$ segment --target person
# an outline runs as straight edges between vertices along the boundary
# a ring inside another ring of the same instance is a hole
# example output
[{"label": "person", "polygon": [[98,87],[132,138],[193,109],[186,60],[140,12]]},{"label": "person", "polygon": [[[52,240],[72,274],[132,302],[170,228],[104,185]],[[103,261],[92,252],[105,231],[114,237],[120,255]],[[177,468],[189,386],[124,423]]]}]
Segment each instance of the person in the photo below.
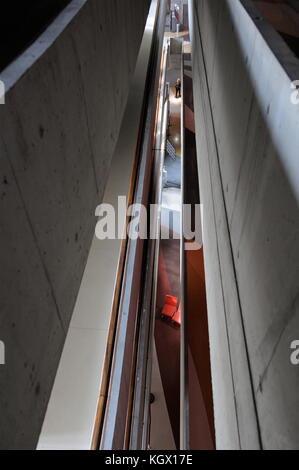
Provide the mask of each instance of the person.
[{"label": "person", "polygon": [[181,80],[179,77],[176,82],[175,89],[176,87],[176,98],[181,98]]}]

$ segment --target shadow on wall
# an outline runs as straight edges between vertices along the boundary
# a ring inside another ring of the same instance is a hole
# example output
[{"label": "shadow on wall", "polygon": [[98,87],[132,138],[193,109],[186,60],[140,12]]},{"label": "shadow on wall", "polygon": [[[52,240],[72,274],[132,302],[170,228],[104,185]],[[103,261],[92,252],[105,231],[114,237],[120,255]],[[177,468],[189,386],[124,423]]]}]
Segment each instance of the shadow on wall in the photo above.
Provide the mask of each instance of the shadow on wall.
[{"label": "shadow on wall", "polygon": [[[207,70],[210,96],[217,142],[217,157],[220,170],[238,288],[248,350],[262,443],[265,448],[298,448],[299,422],[298,394],[299,382],[298,370],[289,362],[290,341],[299,335],[299,294],[298,290],[299,268],[299,226],[298,203],[293,187],[285,170],[285,163],[290,157],[282,149],[291,148],[285,146],[274,144],[272,112],[276,120],[282,120],[287,108],[293,116],[294,109],[284,93],[287,80],[281,84],[280,64],[274,61],[268,48],[262,49],[260,43],[252,47],[251,56],[245,57],[236,34],[236,29],[226,2],[208,1],[197,1],[201,6],[198,11]],[[265,96],[260,96],[250,74],[257,66],[262,55],[269,68],[268,79],[259,68],[258,80],[265,82]],[[243,30],[242,35],[248,34],[248,40],[255,42],[249,31]],[[288,137],[281,131],[278,136],[278,142]],[[216,41],[211,55],[211,37]],[[299,148],[298,133],[293,145]],[[285,123],[281,122],[279,128],[283,129]]]}]

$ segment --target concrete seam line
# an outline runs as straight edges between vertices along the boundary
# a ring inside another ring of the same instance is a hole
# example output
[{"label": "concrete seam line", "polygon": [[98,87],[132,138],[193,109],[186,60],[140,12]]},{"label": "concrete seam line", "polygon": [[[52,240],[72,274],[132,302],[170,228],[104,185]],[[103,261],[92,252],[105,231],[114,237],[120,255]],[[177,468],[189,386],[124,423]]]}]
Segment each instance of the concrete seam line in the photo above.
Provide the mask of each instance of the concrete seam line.
[{"label": "concrete seam line", "polygon": [[57,316],[62,328],[64,333],[66,334],[67,330],[66,326],[64,325],[55,294],[53,285],[51,281],[50,275],[46,265],[43,259],[42,253],[38,241],[34,228],[33,224],[26,206],[24,198],[12,163],[8,155],[6,144],[3,142],[4,146],[6,150],[6,158],[8,162],[10,168],[16,185],[17,191],[21,200],[27,221],[38,253],[45,276],[50,288],[51,293],[56,309]]},{"label": "concrete seam line", "polygon": [[96,168],[95,157],[92,143],[92,139],[90,125],[88,110],[86,99],[86,95],[84,85],[84,80],[82,74],[82,70],[79,56],[77,48],[73,37],[71,37],[71,41],[75,57],[80,65],[79,70],[79,74],[80,78],[79,83],[79,92],[81,93],[83,104],[86,124],[87,130],[89,150],[90,150],[90,158],[92,166],[95,183],[96,191],[99,196],[99,185],[97,177]]}]

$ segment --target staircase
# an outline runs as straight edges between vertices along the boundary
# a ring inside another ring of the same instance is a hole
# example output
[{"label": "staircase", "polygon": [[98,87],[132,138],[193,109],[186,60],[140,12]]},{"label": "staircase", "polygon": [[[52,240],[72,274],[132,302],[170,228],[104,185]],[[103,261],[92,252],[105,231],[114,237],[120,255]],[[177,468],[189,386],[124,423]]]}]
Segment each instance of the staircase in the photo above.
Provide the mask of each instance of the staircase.
[{"label": "staircase", "polygon": [[175,160],[176,160],[176,151],[174,147],[171,142],[167,139],[166,148],[167,152],[172,159]]}]

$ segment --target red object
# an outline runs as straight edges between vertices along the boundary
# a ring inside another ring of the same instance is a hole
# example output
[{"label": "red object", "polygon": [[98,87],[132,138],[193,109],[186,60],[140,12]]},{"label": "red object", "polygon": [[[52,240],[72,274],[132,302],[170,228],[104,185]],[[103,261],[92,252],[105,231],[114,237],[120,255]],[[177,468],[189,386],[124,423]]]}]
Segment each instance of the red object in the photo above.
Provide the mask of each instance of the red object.
[{"label": "red object", "polygon": [[167,295],[165,299],[165,303],[161,313],[162,318],[165,318],[172,321],[174,323],[178,325],[181,325],[181,308],[180,304],[178,307],[179,302],[178,298],[173,296]]},{"label": "red object", "polygon": [[177,298],[173,296],[167,295],[165,299],[165,303],[161,314],[164,318],[165,317],[172,319],[176,312],[178,303],[178,299]]},{"label": "red object", "polygon": [[172,321],[178,325],[181,325],[181,305],[179,305],[179,307],[172,319]]}]

